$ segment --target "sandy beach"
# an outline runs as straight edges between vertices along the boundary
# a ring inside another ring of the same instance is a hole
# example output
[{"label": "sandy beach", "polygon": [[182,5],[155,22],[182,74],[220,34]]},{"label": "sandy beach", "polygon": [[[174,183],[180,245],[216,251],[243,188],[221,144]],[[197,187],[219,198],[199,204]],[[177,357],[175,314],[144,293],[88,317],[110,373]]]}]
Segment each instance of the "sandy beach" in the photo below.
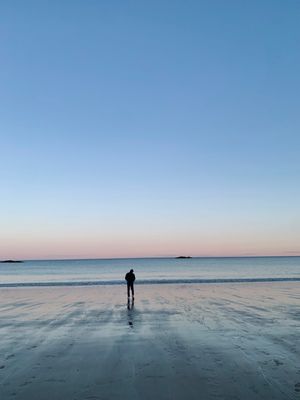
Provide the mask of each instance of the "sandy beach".
[{"label": "sandy beach", "polygon": [[41,288],[1,288],[0,293],[0,396],[1,400],[14,399],[26,400],[141,399],[221,399],[240,400],[261,399],[267,400],[300,399],[300,283],[285,283],[161,285],[136,285],[136,304],[127,306],[125,287],[117,286]]}]

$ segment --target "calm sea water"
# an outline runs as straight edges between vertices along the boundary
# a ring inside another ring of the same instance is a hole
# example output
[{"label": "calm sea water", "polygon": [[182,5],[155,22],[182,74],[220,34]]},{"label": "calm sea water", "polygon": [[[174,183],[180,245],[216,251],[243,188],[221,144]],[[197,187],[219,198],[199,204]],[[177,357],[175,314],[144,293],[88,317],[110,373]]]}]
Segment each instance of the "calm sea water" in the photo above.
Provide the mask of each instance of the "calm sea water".
[{"label": "calm sea water", "polygon": [[121,259],[60,260],[41,260],[28,261],[18,264],[10,264],[0,263],[0,286],[60,285],[117,284],[124,282],[124,275],[130,268],[134,269],[138,283],[172,283],[245,281],[300,280],[300,257],[241,257],[239,258],[201,258],[183,259],[161,258]]}]

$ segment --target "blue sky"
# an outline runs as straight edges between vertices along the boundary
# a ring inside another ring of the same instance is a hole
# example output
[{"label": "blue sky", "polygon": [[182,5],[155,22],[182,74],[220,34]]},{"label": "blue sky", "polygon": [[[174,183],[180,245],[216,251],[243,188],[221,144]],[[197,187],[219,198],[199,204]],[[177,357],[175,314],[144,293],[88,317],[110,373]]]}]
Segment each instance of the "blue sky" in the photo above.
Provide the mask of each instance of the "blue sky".
[{"label": "blue sky", "polygon": [[1,185],[0,208],[0,257],[36,258],[162,256],[183,254],[210,255],[300,254],[300,121],[299,117],[300,77],[300,3],[296,1],[108,1],[63,1],[1,1],[0,8],[1,89],[0,96],[0,171]]}]

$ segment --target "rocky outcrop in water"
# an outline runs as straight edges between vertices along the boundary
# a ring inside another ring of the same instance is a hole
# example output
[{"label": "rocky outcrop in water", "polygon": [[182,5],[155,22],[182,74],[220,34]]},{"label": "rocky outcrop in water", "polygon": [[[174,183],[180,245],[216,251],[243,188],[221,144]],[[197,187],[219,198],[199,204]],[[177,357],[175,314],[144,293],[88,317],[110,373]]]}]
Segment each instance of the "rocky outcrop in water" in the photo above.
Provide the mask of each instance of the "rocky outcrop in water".
[{"label": "rocky outcrop in water", "polygon": [[193,257],[190,256],[180,256],[176,257],[176,259],[189,259]]}]

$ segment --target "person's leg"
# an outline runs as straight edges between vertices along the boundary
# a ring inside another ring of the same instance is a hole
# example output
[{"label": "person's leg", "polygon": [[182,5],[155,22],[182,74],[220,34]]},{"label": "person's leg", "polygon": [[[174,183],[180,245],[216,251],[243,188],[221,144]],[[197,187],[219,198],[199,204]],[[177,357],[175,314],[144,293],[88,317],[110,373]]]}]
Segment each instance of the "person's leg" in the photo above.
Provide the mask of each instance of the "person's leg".
[{"label": "person's leg", "polygon": [[134,299],[134,285],[132,282],[131,287],[132,296]]},{"label": "person's leg", "polygon": [[131,285],[127,284],[127,293],[128,299],[130,296],[130,286]]}]

